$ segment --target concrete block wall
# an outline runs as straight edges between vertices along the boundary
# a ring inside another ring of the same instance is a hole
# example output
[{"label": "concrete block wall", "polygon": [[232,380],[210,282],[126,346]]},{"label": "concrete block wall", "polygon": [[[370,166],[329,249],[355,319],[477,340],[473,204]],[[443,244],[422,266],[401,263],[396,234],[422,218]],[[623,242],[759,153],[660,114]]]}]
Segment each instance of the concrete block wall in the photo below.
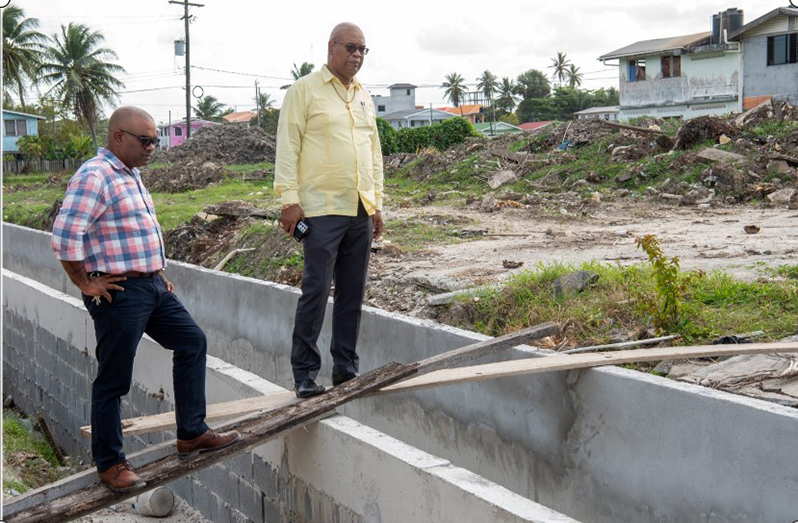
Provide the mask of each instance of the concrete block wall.
[{"label": "concrete block wall", "polygon": [[[798,433],[798,410],[618,368],[581,371],[551,373],[452,386],[359,401],[343,408],[345,415],[502,486],[516,494],[577,518],[599,523],[694,521],[729,522],[798,520],[798,451],[773,452],[774,448],[795,449],[794,434]],[[184,303],[207,333],[215,356],[287,388],[290,384],[290,335],[298,292],[292,288],[172,262],[168,271]],[[413,362],[485,338],[473,333],[366,307],[361,324],[360,351],[363,371],[390,361]],[[64,283],[49,252],[49,235],[6,224],[6,263],[52,282],[56,288]],[[519,347],[493,359],[510,359],[544,354],[531,347]],[[329,310],[321,341],[325,373],[332,367],[326,349],[329,343]],[[16,249],[17,237],[26,250]]]},{"label": "concrete block wall", "polygon": [[[469,472],[343,416],[337,415],[169,484],[173,490],[215,523],[320,523],[401,522],[416,520],[450,522],[475,521],[561,523],[579,523]],[[90,441],[79,434],[79,427],[89,423],[88,404],[93,368],[94,335],[91,321],[80,300],[4,269],[3,274],[4,338],[4,387],[27,412],[45,411],[60,446],[88,460]],[[134,368],[134,386],[123,402],[124,418],[173,410],[171,354],[146,336],[139,347]],[[207,401],[214,403],[285,390],[215,357],[208,358]],[[137,435],[126,438],[127,454],[175,438],[172,430],[157,434]]]}]

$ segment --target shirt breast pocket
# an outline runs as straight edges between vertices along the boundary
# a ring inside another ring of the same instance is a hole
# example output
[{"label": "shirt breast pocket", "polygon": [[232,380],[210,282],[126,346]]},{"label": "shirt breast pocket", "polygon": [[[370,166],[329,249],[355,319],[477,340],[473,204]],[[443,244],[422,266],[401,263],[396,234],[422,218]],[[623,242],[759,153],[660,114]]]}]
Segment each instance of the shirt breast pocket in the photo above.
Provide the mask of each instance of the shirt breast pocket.
[{"label": "shirt breast pocket", "polygon": [[373,111],[370,104],[363,102],[354,102],[355,107],[354,108],[355,122],[358,127],[365,128],[371,128],[375,119]]}]

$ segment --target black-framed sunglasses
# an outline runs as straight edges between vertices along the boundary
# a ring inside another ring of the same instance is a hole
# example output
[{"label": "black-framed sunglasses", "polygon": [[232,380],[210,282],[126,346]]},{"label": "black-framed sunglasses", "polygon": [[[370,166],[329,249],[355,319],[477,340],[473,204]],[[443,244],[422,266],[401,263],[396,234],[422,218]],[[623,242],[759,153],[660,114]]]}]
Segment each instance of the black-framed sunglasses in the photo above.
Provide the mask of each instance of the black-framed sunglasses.
[{"label": "black-framed sunglasses", "polygon": [[357,51],[364,56],[369,53],[369,48],[364,46],[357,46],[356,44],[348,43],[343,43],[333,39],[333,42],[344,46],[346,50],[349,54],[353,54]]},{"label": "black-framed sunglasses", "polygon": [[151,145],[157,146],[160,142],[160,138],[158,137],[153,138],[145,135],[137,135],[131,132],[124,130],[119,130],[134,137],[138,139],[143,147],[145,148]]}]

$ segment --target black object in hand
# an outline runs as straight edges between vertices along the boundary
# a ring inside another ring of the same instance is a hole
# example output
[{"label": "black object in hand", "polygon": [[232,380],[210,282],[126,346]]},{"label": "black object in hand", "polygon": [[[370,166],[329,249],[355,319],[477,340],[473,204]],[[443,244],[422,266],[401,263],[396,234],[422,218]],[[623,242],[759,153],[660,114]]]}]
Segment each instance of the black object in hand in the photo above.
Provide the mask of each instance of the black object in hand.
[{"label": "black object in hand", "polygon": [[300,220],[296,225],[293,235],[297,242],[301,242],[306,235],[309,234],[309,226],[304,221]]}]

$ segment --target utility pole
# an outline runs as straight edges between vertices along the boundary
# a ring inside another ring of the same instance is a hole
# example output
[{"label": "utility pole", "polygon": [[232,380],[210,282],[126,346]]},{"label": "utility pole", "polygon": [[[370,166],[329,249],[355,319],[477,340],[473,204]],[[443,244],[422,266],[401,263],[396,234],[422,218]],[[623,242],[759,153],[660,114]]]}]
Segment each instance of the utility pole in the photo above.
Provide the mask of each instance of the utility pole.
[{"label": "utility pole", "polygon": [[256,109],[257,121],[257,125],[260,129],[261,124],[260,103],[260,101],[258,83],[258,81],[256,78],[255,83],[255,93]]},{"label": "utility pole", "polygon": [[170,4],[184,5],[184,16],[181,18],[184,20],[185,42],[185,53],[186,63],[185,67],[186,87],[186,139],[190,138],[191,134],[191,93],[190,70],[190,41],[189,30],[190,18],[188,10],[189,6],[198,7],[205,7],[202,4],[190,3],[186,0],[181,1],[175,0],[169,0]]}]

